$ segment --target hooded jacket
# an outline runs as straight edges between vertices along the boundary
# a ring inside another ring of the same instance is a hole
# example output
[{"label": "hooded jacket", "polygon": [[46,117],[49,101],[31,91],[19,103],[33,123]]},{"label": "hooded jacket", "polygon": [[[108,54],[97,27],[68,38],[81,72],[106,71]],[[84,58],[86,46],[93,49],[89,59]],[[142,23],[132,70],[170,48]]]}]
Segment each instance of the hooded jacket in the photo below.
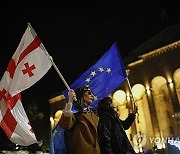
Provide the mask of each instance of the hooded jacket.
[{"label": "hooded jacket", "polygon": [[102,110],[101,111],[99,115],[98,134],[98,140],[100,148],[101,154],[135,154],[135,152],[132,147],[130,143],[126,134],[125,130],[129,128],[132,124],[135,119],[135,115],[130,113],[127,119],[123,121],[119,119],[118,115],[114,112],[109,110],[104,110],[106,109]]}]

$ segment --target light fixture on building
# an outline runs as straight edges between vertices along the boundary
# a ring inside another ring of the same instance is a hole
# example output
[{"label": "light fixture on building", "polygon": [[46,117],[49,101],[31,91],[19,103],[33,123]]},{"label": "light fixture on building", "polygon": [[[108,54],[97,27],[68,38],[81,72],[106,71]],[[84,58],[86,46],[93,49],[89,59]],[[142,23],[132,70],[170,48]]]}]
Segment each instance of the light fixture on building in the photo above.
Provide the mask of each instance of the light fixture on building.
[{"label": "light fixture on building", "polygon": [[151,92],[151,89],[148,85],[146,88],[146,91],[149,96]]},{"label": "light fixture on building", "polygon": [[170,88],[173,88],[173,81],[172,80],[168,80],[168,85],[169,83]]},{"label": "light fixture on building", "polygon": [[126,93],[122,90],[117,90],[113,95],[113,101],[117,102],[119,105],[123,105],[126,101]]}]

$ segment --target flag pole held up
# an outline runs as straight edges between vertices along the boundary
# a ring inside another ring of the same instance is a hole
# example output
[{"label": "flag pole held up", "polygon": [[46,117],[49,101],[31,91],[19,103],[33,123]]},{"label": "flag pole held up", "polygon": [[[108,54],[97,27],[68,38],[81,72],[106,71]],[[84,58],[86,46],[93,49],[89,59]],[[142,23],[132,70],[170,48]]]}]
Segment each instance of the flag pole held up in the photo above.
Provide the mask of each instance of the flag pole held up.
[{"label": "flag pole held up", "polygon": [[[138,109],[138,106],[135,100],[133,95],[131,86],[128,78],[126,78],[128,84],[132,97],[134,108],[134,110],[136,106]],[[138,116],[139,116],[138,110],[137,112]],[[139,118],[138,121],[139,123]]]},{"label": "flag pole held up", "polygon": [[15,52],[10,60],[8,65],[0,82],[0,97],[1,95],[0,102],[1,106],[0,107],[0,125],[4,131],[9,140],[16,144],[23,146],[28,146],[36,143],[41,147],[41,141],[38,141],[32,127],[27,115],[22,105],[21,92],[31,87],[45,75],[48,71],[51,68],[52,64],[49,58],[46,53],[41,46],[42,42],[41,41],[35,33],[32,33],[32,28],[28,25]]},{"label": "flag pole held up", "polygon": [[[56,71],[62,80],[69,92],[70,88],[63,76],[54,62],[53,59],[49,54],[43,44],[41,44],[41,46],[46,53],[46,54],[49,58]],[[32,27],[30,23],[28,23],[28,24],[32,31],[32,34],[36,35],[36,33]]]}]

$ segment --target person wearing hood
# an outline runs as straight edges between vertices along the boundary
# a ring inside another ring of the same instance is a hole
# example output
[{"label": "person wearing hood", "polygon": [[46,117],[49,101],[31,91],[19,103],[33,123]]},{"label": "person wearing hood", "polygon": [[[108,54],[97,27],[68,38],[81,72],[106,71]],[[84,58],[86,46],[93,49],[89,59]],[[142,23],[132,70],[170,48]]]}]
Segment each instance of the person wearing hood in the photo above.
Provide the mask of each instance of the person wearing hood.
[{"label": "person wearing hood", "polygon": [[112,100],[110,97],[106,97],[99,101],[97,111],[99,117],[98,130],[98,140],[100,148],[101,154],[135,154],[135,152],[132,147],[130,141],[129,141],[125,131],[126,130],[131,126],[135,119],[137,111],[137,110],[136,106],[135,109],[124,121],[120,120],[118,113],[115,111],[116,105]]},{"label": "person wearing hood", "polygon": [[100,149],[98,143],[97,135],[98,117],[94,112],[90,106],[93,100],[94,96],[90,88],[84,86],[76,89],[75,91],[71,89],[68,93],[69,99],[69,100],[64,109],[61,118],[59,122],[60,126],[66,130],[71,130],[71,132],[68,138],[68,144],[66,144],[67,148],[67,154],[100,154]]}]

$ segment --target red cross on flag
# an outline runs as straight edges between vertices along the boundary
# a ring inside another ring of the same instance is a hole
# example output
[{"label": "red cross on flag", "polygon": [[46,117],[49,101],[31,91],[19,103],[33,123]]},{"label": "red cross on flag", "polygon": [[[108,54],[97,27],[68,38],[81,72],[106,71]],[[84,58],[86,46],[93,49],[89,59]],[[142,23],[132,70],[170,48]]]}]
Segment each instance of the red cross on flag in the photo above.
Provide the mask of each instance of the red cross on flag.
[{"label": "red cross on flag", "polygon": [[27,116],[24,110],[23,106],[21,102],[21,94],[20,92],[28,88],[34,84],[44,76],[51,67],[52,65],[50,58],[41,41],[38,37],[33,29],[29,24],[21,40],[19,45],[16,50],[16,51],[11,59],[7,68],[0,82],[0,124],[7,136],[13,143],[26,146],[36,143],[40,144],[39,143],[36,138]]}]

